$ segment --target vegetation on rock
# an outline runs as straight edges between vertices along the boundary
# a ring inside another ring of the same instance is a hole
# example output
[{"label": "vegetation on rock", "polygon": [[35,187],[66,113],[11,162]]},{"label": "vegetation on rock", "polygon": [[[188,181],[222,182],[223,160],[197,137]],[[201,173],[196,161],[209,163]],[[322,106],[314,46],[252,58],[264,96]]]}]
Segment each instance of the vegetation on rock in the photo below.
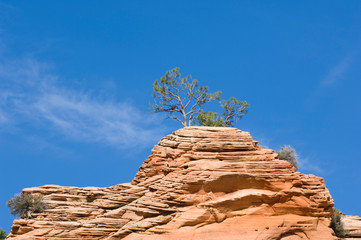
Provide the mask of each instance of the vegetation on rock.
[{"label": "vegetation on rock", "polygon": [[16,195],[11,199],[7,201],[7,205],[10,209],[11,214],[15,215],[19,217],[23,217],[25,214],[25,218],[32,218],[32,213],[39,213],[43,211],[47,207],[45,203],[44,202],[43,197],[42,195],[38,195],[26,193],[22,193]]},{"label": "vegetation on rock", "polygon": [[338,209],[334,208],[333,209],[333,214],[332,218],[331,227],[334,231],[337,237],[341,237],[342,238],[346,236],[347,235],[347,231],[344,228],[341,218],[342,214]]},{"label": "vegetation on rock", "polygon": [[208,93],[208,86],[198,86],[198,81],[190,76],[182,77],[178,67],[171,70],[167,71],[165,75],[161,77],[159,81],[157,79],[153,84],[154,96],[154,103],[152,106],[153,112],[169,112],[169,118],[175,119],[185,127],[190,126],[196,123],[202,126],[231,126],[238,119],[243,117],[247,113],[248,103],[245,101],[240,101],[233,97],[228,100],[221,100],[221,106],[223,110],[220,116],[218,113],[202,110],[203,105],[209,102],[220,99],[221,92]]},{"label": "vegetation on rock", "polygon": [[248,103],[245,101],[240,101],[233,97],[232,97],[228,100],[222,100],[221,102],[221,106],[223,110],[220,117],[217,113],[206,111],[201,110],[196,119],[198,124],[201,126],[209,126],[224,127],[228,127],[233,126],[233,125],[237,120],[242,118],[247,112]]},{"label": "vegetation on rock", "polygon": [[290,145],[286,145],[282,147],[281,148],[279,151],[277,151],[279,159],[281,160],[285,160],[289,162],[297,169],[298,169],[298,157],[296,152],[294,148],[293,149]]},{"label": "vegetation on rock", "polygon": [[6,231],[0,228],[0,240],[4,240],[7,236],[7,235]]},{"label": "vegetation on rock", "polygon": [[225,125],[224,119],[221,117],[219,117],[217,113],[209,111],[205,111],[201,110],[198,115],[196,119],[196,124],[202,126],[222,127]]}]

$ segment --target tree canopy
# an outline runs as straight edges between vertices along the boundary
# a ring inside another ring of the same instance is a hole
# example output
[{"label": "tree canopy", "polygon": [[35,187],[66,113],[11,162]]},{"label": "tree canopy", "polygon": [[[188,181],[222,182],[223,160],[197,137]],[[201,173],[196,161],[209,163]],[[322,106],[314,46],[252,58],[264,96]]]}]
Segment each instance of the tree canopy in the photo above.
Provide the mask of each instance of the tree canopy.
[{"label": "tree canopy", "polygon": [[223,100],[219,102],[223,111],[221,114],[210,111],[205,111],[201,108],[207,103],[216,100],[220,100],[221,92],[208,93],[209,90],[207,86],[198,86],[198,80],[194,79],[189,75],[182,77],[178,67],[171,70],[167,71],[165,75],[160,78],[160,80],[155,80],[153,84],[154,96],[154,103],[152,106],[153,112],[165,112],[169,113],[169,118],[174,119],[181,123],[184,127],[196,124],[203,126],[214,126],[219,127],[224,126],[228,127],[233,125],[236,121],[245,115],[249,106],[247,102],[238,100],[232,96],[229,100]]},{"label": "tree canopy", "polygon": [[7,235],[6,231],[0,228],[0,240],[4,240],[7,236]]},{"label": "tree canopy", "polygon": [[201,107],[206,103],[214,100],[219,99],[221,92],[212,93],[208,93],[208,86],[199,86],[197,80],[191,78],[191,76],[182,77],[178,67],[171,70],[167,71],[165,75],[161,77],[160,81],[156,80],[153,84],[153,88],[154,92],[153,96],[155,101],[152,107],[154,112],[166,112],[170,113],[169,118],[175,119],[185,127],[191,125],[201,110]]},{"label": "tree canopy", "polygon": [[233,97],[228,100],[221,100],[221,107],[223,111],[220,115],[217,113],[209,111],[205,111],[201,110],[196,119],[198,124],[202,126],[231,127],[237,120],[242,118],[247,112],[248,103],[245,101],[240,101]]},{"label": "tree canopy", "polygon": [[15,215],[19,217],[23,217],[25,215],[26,218],[32,218],[32,213],[37,213],[42,211],[46,209],[46,205],[43,200],[43,198],[41,195],[37,195],[28,193],[23,193],[15,195],[13,199],[11,199],[7,201],[7,205],[10,209],[11,214]]}]

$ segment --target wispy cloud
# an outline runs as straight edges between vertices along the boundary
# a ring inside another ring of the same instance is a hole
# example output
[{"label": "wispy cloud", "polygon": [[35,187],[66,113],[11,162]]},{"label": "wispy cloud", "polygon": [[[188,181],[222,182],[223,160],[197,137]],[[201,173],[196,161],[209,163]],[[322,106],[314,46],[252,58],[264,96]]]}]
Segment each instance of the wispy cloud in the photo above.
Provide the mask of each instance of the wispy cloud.
[{"label": "wispy cloud", "polygon": [[0,124],[17,124],[22,121],[45,128],[52,129],[63,135],[80,141],[101,142],[122,148],[126,148],[134,146],[139,147],[153,141],[161,136],[164,131],[157,123],[159,119],[142,112],[127,101],[118,102],[98,97],[76,90],[59,87],[58,82],[59,77],[50,73],[47,65],[31,59],[0,63]]},{"label": "wispy cloud", "polygon": [[341,81],[346,79],[346,76],[348,72],[353,66],[353,64],[356,59],[359,55],[361,51],[361,44],[357,46],[345,56],[342,58],[340,60],[337,64],[330,68],[323,79],[320,82],[320,87],[325,87],[336,84],[337,83]]},{"label": "wispy cloud", "polygon": [[343,84],[348,80],[348,74],[354,66],[354,62],[357,61],[361,50],[361,45],[357,46],[359,47],[354,48],[351,52],[340,59],[338,63],[330,67],[329,70],[325,73],[324,77],[319,80],[315,88],[311,89],[308,97],[304,100],[304,105],[307,110],[314,110],[319,104],[320,100],[323,96],[327,96],[327,91],[334,90],[336,86]]},{"label": "wispy cloud", "polygon": [[0,109],[0,124],[2,124],[7,122],[7,118],[5,114],[6,113],[3,113]]},{"label": "wispy cloud", "polygon": [[315,162],[311,162],[308,158],[300,157],[299,155],[298,159],[298,163],[299,169],[301,172],[306,172],[316,174],[325,174],[325,170],[319,166]]},{"label": "wispy cloud", "polygon": [[343,80],[345,74],[346,74],[350,67],[354,58],[354,55],[356,54],[351,54],[342,59],[341,60],[338,64],[330,69],[325,78],[321,80],[320,85],[323,86],[328,86],[336,83],[339,81]]}]

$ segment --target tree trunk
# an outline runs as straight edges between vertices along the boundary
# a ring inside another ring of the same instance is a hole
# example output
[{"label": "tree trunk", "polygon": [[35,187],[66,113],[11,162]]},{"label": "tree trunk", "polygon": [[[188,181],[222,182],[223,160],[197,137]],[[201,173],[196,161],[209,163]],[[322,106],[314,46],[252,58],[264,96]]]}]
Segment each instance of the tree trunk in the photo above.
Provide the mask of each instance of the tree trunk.
[{"label": "tree trunk", "polygon": [[187,127],[187,116],[184,111],[185,110],[182,111],[183,117],[183,126],[186,127]]},{"label": "tree trunk", "polygon": [[31,211],[29,210],[27,210],[26,214],[27,212],[27,219],[31,219],[32,218]]}]

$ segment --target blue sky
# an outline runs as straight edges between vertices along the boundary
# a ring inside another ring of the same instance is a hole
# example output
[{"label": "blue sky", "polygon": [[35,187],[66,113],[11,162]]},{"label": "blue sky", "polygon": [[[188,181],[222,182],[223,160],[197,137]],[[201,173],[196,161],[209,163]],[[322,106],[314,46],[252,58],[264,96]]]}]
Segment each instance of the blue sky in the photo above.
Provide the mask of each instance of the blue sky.
[{"label": "blue sky", "polygon": [[361,3],[357,1],[134,1],[1,1],[0,3],[0,156],[1,164],[0,227],[10,230],[13,218],[6,206],[6,201],[23,188],[51,184],[78,186],[108,186],[131,181],[141,164],[151,152],[151,148],[163,136],[181,127],[179,123],[165,119],[165,115],[151,113],[152,83],[169,69],[179,66],[184,75],[189,74],[214,91],[222,90],[224,99],[232,96],[250,103],[249,113],[235,126],[248,132],[263,145],[276,149],[285,144],[291,144],[300,155],[300,172],[323,176],[338,208],[346,214],[361,215],[359,200],[361,196],[360,154],[361,144],[361,70]]}]

